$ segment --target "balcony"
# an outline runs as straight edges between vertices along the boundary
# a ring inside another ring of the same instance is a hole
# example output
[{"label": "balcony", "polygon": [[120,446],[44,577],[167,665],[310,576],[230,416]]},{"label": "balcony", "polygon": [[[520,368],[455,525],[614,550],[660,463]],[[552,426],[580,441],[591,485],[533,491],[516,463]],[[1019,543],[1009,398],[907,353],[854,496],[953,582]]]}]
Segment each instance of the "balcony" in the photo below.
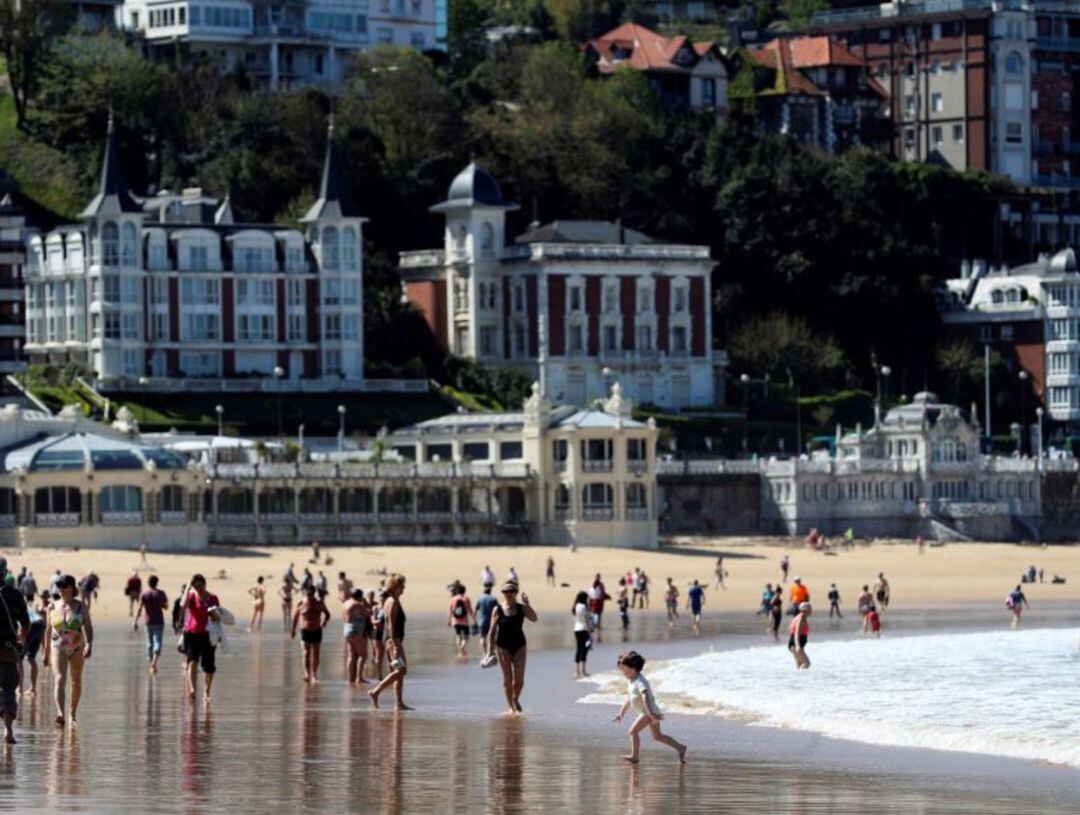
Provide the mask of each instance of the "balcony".
[{"label": "balcony", "polygon": [[161,513],[159,521],[161,525],[172,526],[181,526],[187,524],[187,516],[185,512],[181,511],[165,511]]},{"label": "balcony", "polygon": [[1036,50],[1045,51],[1072,52],[1080,52],[1080,38],[1060,37],[1037,37],[1035,45]]},{"label": "balcony", "polygon": [[644,521],[649,520],[649,512],[647,507],[628,507],[626,511],[626,519],[634,521]]},{"label": "balcony", "polygon": [[614,509],[610,506],[605,506],[593,507],[587,506],[583,508],[582,515],[584,521],[611,521],[614,517]]},{"label": "balcony", "polygon": [[102,512],[101,517],[101,523],[105,526],[138,526],[142,524],[143,518],[141,511],[132,511],[130,512]]},{"label": "balcony", "polygon": [[582,471],[589,473],[594,473],[611,472],[613,468],[613,462],[609,459],[594,459],[590,460],[586,460],[582,462]]}]

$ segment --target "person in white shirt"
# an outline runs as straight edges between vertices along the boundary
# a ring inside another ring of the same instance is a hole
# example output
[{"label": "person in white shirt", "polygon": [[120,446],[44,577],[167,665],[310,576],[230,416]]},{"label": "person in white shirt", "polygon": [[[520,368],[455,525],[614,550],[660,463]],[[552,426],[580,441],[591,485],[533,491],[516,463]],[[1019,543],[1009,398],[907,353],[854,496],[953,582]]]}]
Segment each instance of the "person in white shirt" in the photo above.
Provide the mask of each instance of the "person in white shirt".
[{"label": "person in white shirt", "polygon": [[586,663],[588,652],[592,645],[591,636],[592,627],[590,614],[588,608],[588,594],[584,591],[578,591],[571,612],[574,618],[574,633],[576,645],[575,656],[575,678],[589,677],[586,669]]},{"label": "person in white shirt", "polygon": [[482,586],[493,586],[495,582],[495,575],[489,566],[485,566],[481,574],[480,578]]},{"label": "person in white shirt", "polygon": [[650,685],[641,672],[645,662],[645,658],[633,650],[619,656],[617,666],[628,681],[627,696],[626,700],[613,720],[618,724],[632,706],[638,715],[630,730],[631,753],[622,757],[627,761],[635,765],[639,762],[640,734],[645,728],[649,728],[653,739],[676,750],[681,763],[685,763],[687,746],[662,733],[660,723],[663,715],[656,704]]}]

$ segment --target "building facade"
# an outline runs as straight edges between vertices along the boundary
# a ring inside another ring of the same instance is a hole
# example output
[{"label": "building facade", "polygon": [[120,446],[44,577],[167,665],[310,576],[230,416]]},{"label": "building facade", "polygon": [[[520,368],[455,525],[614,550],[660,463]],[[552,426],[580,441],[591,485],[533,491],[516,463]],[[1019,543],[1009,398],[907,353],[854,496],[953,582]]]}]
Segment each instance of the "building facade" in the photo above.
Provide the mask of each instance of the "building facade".
[{"label": "building facade", "polygon": [[803,143],[834,154],[860,145],[876,149],[889,139],[888,97],[884,89],[869,73],[867,64],[842,45],[824,36],[775,39],[760,47],[741,51],[736,59],[743,79],[732,93],[752,102],[758,127],[764,132],[787,134]]},{"label": "building facade", "polygon": [[486,364],[517,367],[540,379],[544,394],[558,402],[582,405],[606,392],[613,381],[621,382],[623,394],[636,402],[676,408],[710,407],[722,400],[725,353],[712,348],[710,275],[713,265],[707,247],[665,244],[615,223],[588,221],[560,221],[534,226],[507,245],[506,213],[517,206],[504,201],[497,181],[474,162],[453,180],[446,201],[432,208],[446,218],[443,249],[401,253],[399,269],[405,296],[422,312],[436,337],[451,352]]},{"label": "building facade", "polygon": [[272,88],[311,85],[336,85],[343,80],[353,54],[381,45],[409,46],[417,50],[446,50],[447,0],[215,0],[206,3],[193,0],[125,0],[116,11],[118,27],[141,33],[152,51],[172,60],[177,48],[216,56],[227,69],[242,69],[260,83]]},{"label": "building facade", "polygon": [[25,340],[24,274],[25,254],[25,244],[28,234],[25,216],[9,194],[0,197],[0,375],[13,373],[24,367],[23,345]]},{"label": "building facade", "polygon": [[82,213],[81,223],[30,236],[27,245],[26,353],[31,362],[80,365],[105,390],[288,388],[292,390],[339,390],[364,386],[362,229],[365,221],[346,194],[331,126],[318,199],[302,220],[305,232],[283,226],[237,223],[228,197],[220,202],[195,189],[137,200],[128,189],[115,150],[111,122],[98,193]]},{"label": "building facade", "polygon": [[[1055,188],[1080,188],[1080,85],[1080,7],[1076,3],[1052,0],[1041,0],[1034,5],[1035,35],[1033,50],[1032,93],[1033,182],[1040,186]],[[1080,225],[1080,216],[1073,222]]]},{"label": "building facade", "polygon": [[586,43],[584,48],[588,65],[599,75],[609,75],[619,70],[630,69],[642,72],[666,109],[673,110],[708,110],[721,119],[727,110],[729,75],[728,64],[718,44],[712,41],[692,42],[687,36],[665,37],[636,23],[626,23]]}]

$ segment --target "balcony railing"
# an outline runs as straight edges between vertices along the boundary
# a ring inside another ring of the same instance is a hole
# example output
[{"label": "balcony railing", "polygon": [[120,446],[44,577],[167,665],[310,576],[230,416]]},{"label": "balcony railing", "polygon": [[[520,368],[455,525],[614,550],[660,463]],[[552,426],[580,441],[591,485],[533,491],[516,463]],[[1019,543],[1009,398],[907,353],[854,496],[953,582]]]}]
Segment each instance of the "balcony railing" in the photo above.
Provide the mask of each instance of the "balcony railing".
[{"label": "balcony railing", "polygon": [[628,507],[626,511],[626,516],[627,520],[633,520],[640,521],[649,519],[649,512],[647,507]]},{"label": "balcony railing", "polygon": [[609,521],[614,519],[614,511],[611,506],[603,507],[593,507],[587,506],[583,508],[582,516],[585,521]]},{"label": "balcony railing", "polygon": [[76,527],[80,525],[81,519],[81,513],[37,513],[35,516],[35,525],[41,527]]},{"label": "balcony railing", "polygon": [[609,459],[592,459],[582,461],[582,468],[584,472],[611,472],[613,468],[613,462]]},{"label": "balcony railing", "polygon": [[181,511],[163,511],[160,516],[160,521],[161,525],[176,526],[187,524],[187,516],[185,512]]},{"label": "balcony railing", "polygon": [[142,524],[143,520],[143,516],[141,512],[137,511],[131,512],[103,512],[101,515],[101,521],[104,526],[138,526]]}]

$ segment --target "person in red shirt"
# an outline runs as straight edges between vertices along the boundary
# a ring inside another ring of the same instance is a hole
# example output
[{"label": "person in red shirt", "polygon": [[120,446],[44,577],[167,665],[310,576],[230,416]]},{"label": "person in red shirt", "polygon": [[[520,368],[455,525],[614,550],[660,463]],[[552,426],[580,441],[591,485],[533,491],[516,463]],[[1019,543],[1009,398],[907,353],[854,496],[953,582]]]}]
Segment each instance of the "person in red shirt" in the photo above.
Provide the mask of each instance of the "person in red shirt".
[{"label": "person in red shirt", "polygon": [[209,702],[213,680],[216,671],[215,656],[216,649],[212,642],[208,627],[210,620],[219,621],[220,617],[217,610],[220,604],[217,596],[207,590],[205,576],[195,573],[190,582],[190,589],[184,602],[183,649],[186,657],[187,669],[185,676],[187,693],[190,699],[194,700],[196,696],[197,671],[201,667],[205,677],[204,701]]}]

